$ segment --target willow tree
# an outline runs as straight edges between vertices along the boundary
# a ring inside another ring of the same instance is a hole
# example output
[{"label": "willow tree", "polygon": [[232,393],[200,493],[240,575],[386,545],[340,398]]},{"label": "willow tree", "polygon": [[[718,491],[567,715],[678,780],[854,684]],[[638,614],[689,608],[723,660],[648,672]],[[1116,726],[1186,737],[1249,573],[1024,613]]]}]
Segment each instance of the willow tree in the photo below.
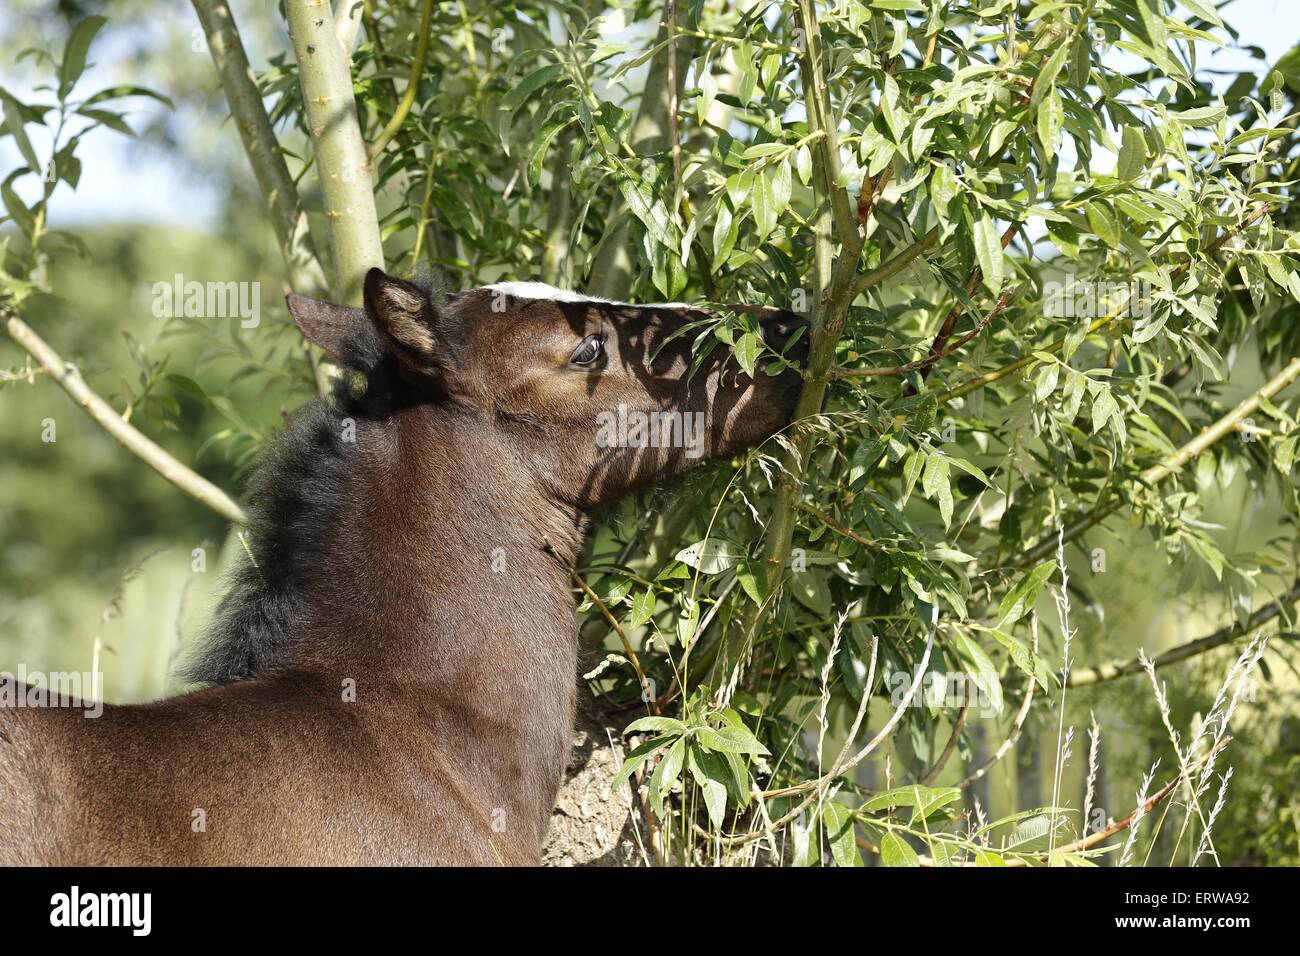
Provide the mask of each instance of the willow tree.
[{"label": "willow tree", "polygon": [[[1298,587],[1292,528],[1261,554],[1224,553],[1201,519],[1202,494],[1235,473],[1297,514],[1295,380],[1300,374],[1300,249],[1287,212],[1295,165],[1294,62],[1216,89],[1199,60],[1231,33],[1205,0],[1079,0],[1072,2],[873,0],[589,4],[284,0],[291,49],[254,75],[226,2],[193,0],[293,286],[354,302],[366,267],[426,273],[455,288],[503,278],[560,282],[616,299],[688,299],[713,305],[713,318],[690,330],[698,355],[721,349],[750,375],[772,369],[749,306],[774,304],[807,314],[812,342],[797,423],[763,447],[603,514],[574,578],[591,665],[584,678],[611,739],[587,722],[583,767],[563,793],[560,858],[746,862],[756,858],[858,865],[866,853],[890,864],[1081,862],[1108,847],[1131,859],[1133,834],[1155,804],[1182,792],[1185,863],[1214,853],[1211,829],[1229,718],[1265,649],[1262,629],[1289,619]],[[1178,762],[1098,826],[1061,788],[1075,733],[1064,721],[1069,688],[1140,677],[1223,645],[1244,646],[1202,728],[1173,741]],[[1200,562],[1222,585],[1235,621],[1154,661],[1075,662],[1071,601],[1088,601],[1116,516],[1142,527],[1175,563]],[[961,812],[961,796],[1012,750],[1035,707],[1055,737],[1050,806],[988,822]],[[239,507],[118,419],[99,408],[101,421],[168,478],[238,521]],[[23,274],[11,269],[5,309],[11,335],[49,369],[63,364],[20,319]],[[9,214],[38,250],[45,197]],[[7,133],[47,116],[6,98]],[[612,739],[626,730],[635,746],[615,779]],[[83,383],[66,376],[61,383],[95,415]],[[303,180],[319,185],[318,208],[297,194]],[[1266,375],[1242,394],[1256,356]],[[981,718],[978,760],[967,738]]]}]

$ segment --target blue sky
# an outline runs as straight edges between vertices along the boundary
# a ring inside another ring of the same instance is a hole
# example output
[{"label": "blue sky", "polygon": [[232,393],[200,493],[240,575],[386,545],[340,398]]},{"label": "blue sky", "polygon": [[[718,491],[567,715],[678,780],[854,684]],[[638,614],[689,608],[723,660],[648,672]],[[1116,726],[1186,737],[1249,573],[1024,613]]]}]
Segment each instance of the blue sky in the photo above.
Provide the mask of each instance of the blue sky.
[{"label": "blue sky", "polygon": [[[114,133],[100,131],[82,147],[83,175],[76,193],[61,186],[50,213],[52,226],[123,221],[181,223],[201,229],[215,218],[223,198],[211,184],[196,180],[184,166],[175,162],[163,148],[130,143]],[[1224,9],[1224,17],[1240,31],[1242,44],[1263,47],[1271,64],[1300,40],[1300,18],[1297,14],[1297,0],[1235,0]],[[127,81],[159,86],[148,77],[126,77],[117,71],[111,33],[106,35],[84,80],[87,90]],[[1223,48],[1210,52],[1201,65],[1227,71],[1258,70],[1261,63],[1242,50]],[[44,98],[32,92],[30,61],[15,70],[10,64],[0,71],[0,81],[19,98],[39,102]],[[11,137],[0,140],[0,169],[12,169],[19,161]],[[183,31],[198,26],[188,4],[170,11]],[[37,132],[32,137],[38,151],[44,156],[46,143]],[[227,120],[222,131],[233,146],[236,135]],[[141,112],[156,109],[149,101],[139,101]],[[30,200],[32,189],[19,189]]]}]

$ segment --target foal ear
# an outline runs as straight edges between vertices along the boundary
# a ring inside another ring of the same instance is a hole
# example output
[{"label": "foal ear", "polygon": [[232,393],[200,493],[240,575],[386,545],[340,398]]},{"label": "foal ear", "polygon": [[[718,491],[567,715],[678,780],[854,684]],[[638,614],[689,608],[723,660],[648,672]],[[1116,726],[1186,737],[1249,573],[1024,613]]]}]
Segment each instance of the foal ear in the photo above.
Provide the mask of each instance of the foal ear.
[{"label": "foal ear", "polygon": [[364,283],[364,301],[366,313],[375,327],[402,361],[422,373],[435,375],[451,366],[448,349],[439,332],[438,314],[424,292],[411,283],[389,276],[376,267],[367,272]]},{"label": "foal ear", "polygon": [[288,309],[295,323],[307,340],[320,348],[336,361],[348,364],[355,341],[366,330],[365,313],[362,309],[337,305],[292,293],[286,299]]}]

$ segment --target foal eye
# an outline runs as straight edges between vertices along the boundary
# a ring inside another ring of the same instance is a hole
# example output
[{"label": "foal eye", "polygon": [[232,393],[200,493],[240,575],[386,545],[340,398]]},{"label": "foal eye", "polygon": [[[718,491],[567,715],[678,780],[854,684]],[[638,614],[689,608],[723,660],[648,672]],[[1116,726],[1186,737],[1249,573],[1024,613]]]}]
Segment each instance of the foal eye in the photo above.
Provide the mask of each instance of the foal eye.
[{"label": "foal eye", "polygon": [[602,356],[604,352],[604,336],[596,334],[586,337],[570,358],[570,364],[578,366],[590,366],[596,363]]}]

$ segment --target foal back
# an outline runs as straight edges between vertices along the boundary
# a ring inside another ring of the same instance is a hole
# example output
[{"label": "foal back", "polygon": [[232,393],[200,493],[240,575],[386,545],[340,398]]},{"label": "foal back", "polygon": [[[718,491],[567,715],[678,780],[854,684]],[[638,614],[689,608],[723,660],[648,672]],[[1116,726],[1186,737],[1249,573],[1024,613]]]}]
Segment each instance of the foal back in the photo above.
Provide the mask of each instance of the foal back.
[{"label": "foal back", "polygon": [[359,702],[343,703],[337,686],[303,673],[285,672],[272,677],[147,705],[105,706],[102,716],[88,720],[79,709],[0,709],[0,865],[241,865],[497,864],[538,862],[528,843],[512,843],[509,833],[494,833],[483,799],[434,748],[408,747],[405,722],[445,720],[435,712],[412,714],[376,693]]}]

